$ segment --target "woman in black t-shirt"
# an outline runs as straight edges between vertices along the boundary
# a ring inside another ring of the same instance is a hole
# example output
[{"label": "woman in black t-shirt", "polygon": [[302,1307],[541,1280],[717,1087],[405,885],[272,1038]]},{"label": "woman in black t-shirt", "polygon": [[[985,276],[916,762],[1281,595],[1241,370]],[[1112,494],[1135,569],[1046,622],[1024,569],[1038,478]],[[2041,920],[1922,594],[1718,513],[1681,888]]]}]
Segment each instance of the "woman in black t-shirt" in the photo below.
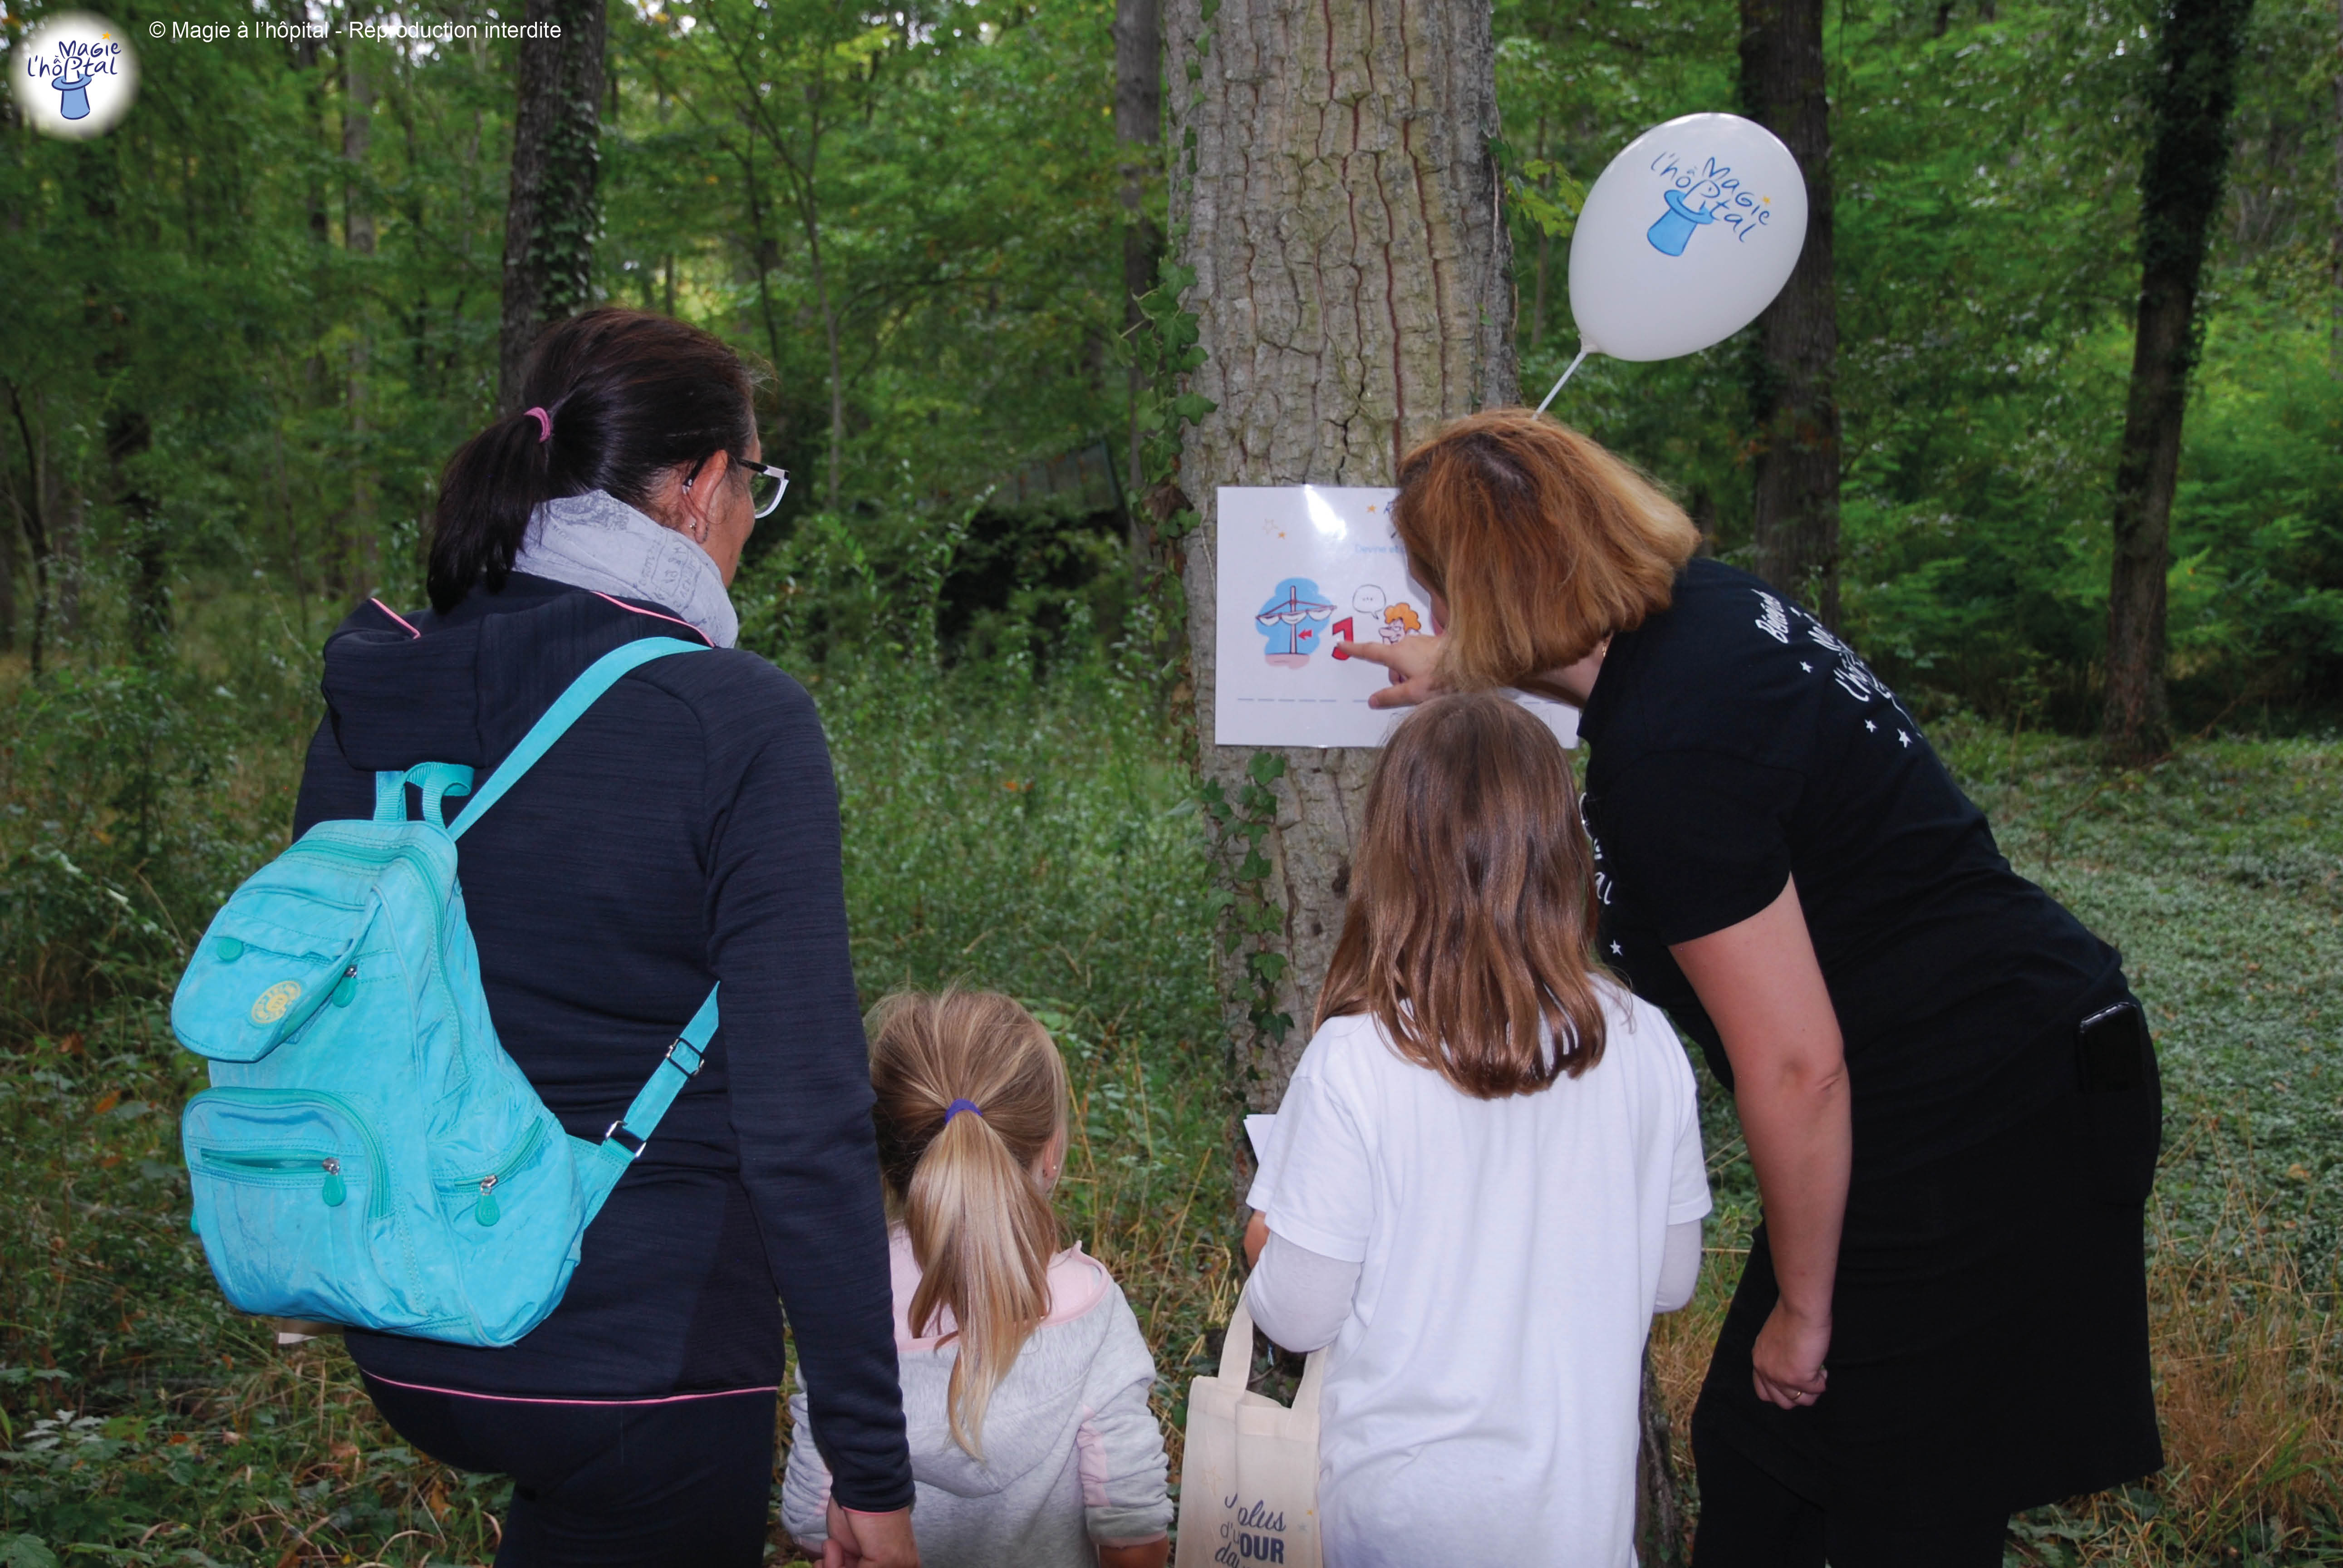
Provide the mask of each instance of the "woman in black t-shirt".
[{"label": "woman in black t-shirt", "polygon": [[1349,648],[1393,671],[1379,707],[1413,702],[1442,688],[1513,685],[1577,703],[1591,751],[1583,808],[1596,842],[1604,956],[1642,995],[1665,1007],[1735,1098],[1765,1211],[1694,1418],[1703,1506],[1695,1567],[1901,1568],[1997,1565],[2010,1512],[2142,1476],[2162,1464],[2149,1380],[2142,1221],[2161,1128],[2156,1060],[2114,951],[2010,866],[1898,699],[1820,620],[1755,578],[1694,555],[1695,530],[1648,481],[1587,438],[1520,409],[1460,420],[1406,457],[1394,520],[1445,635]]}]

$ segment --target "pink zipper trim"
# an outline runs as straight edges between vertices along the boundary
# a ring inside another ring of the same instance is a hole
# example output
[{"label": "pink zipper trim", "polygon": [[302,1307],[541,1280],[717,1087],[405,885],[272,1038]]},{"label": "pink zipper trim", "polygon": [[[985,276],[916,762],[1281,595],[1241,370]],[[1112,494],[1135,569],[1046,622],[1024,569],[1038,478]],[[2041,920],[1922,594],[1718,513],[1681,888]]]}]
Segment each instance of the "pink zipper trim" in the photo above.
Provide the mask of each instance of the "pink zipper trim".
[{"label": "pink zipper trim", "polygon": [[362,1370],[365,1379],[399,1388],[457,1397],[538,1405],[579,1406],[651,1406],[707,1400],[751,1393],[777,1394],[779,1385],[767,1385],[707,1392],[686,1393],[642,1399],[568,1399],[499,1395],[413,1383],[385,1377]]},{"label": "pink zipper trim", "polygon": [[605,601],[631,613],[668,621],[689,629],[705,643],[713,648],[713,639],[690,622],[673,617],[639,608],[596,590],[588,590]]},{"label": "pink zipper trim", "polygon": [[407,630],[413,637],[419,638],[422,635],[413,625],[386,605],[378,598],[370,598],[370,602]]}]

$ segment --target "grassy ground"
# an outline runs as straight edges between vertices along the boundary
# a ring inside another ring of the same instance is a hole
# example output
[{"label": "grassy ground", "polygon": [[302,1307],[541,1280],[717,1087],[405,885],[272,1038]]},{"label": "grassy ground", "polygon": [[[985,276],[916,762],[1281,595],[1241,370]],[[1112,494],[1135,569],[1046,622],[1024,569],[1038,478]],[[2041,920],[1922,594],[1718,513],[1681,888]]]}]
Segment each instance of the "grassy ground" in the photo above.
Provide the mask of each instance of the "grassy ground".
[{"label": "grassy ground", "polygon": [[[291,631],[227,668],[0,688],[10,739],[0,757],[0,1121],[11,1154],[0,1175],[0,1568],[69,1563],[482,1563],[493,1552],[501,1491],[414,1455],[374,1422],[331,1341],[281,1352],[220,1305],[185,1225],[174,1112],[196,1077],[168,1040],[162,1007],[182,945],[286,821],[307,700],[304,638]],[[2016,859],[2124,947],[2162,1037],[2171,1121],[2156,1235],[2160,1366],[2175,1468],[2152,1489],[2022,1522],[2015,1561],[2343,1563],[2334,1502],[2343,1482],[2335,1301],[2343,1095],[2343,748],[2294,742],[2202,744],[2147,774],[2105,775],[2076,743],[1951,727],[1941,738]],[[1074,1068],[1078,1135],[1064,1191],[1068,1228],[1121,1277],[1158,1351],[1160,1410],[1169,1422],[1236,1289],[1225,1115],[1206,955],[1213,904],[1179,761],[1135,693],[1103,677],[1065,678],[1051,689],[945,689],[918,675],[818,684],[843,785],[858,970],[867,992],[952,978],[1009,990],[1045,1011]],[[1663,1378],[1681,1408],[1731,1280],[1752,1201],[1727,1107],[1711,1106],[1711,1151],[1724,1211],[1701,1300],[1655,1336]]]}]

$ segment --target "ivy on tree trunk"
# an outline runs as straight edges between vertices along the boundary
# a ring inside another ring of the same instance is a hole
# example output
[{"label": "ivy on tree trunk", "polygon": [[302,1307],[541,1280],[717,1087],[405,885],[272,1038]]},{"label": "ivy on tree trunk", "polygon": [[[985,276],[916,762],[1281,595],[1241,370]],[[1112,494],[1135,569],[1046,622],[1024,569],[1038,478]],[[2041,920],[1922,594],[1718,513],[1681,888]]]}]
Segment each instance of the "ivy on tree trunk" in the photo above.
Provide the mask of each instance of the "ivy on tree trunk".
[{"label": "ivy on tree trunk", "polygon": [[603,0],[527,0],[525,21],[558,26],[558,37],[524,37],[518,45],[518,96],[504,254],[498,387],[499,413],[514,413],[528,355],[543,326],[584,309],[592,300],[593,251],[600,222],[598,192],[600,116],[605,92],[606,15]]}]

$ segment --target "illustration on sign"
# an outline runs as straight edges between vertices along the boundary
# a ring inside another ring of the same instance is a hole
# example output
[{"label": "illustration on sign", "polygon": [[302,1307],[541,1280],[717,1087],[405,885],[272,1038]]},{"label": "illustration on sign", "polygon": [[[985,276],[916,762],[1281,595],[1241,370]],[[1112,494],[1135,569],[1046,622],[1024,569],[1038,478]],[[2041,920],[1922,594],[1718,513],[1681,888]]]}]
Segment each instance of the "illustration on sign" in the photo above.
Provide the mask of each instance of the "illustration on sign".
[{"label": "illustration on sign", "polygon": [[[1221,745],[1379,747],[1404,710],[1372,709],[1367,699],[1389,679],[1383,668],[1348,655],[1348,642],[1393,644],[1406,636],[1433,629],[1429,594],[1408,576],[1406,556],[1390,520],[1393,489],[1302,486],[1284,487],[1224,487],[1219,491],[1213,741]],[[1561,704],[1523,697],[1567,745],[1575,742],[1575,710]]]},{"label": "illustration on sign", "polygon": [[1303,666],[1322,643],[1325,623],[1335,607],[1320,600],[1316,585],[1308,578],[1287,578],[1281,581],[1253,619],[1267,639],[1266,658],[1271,665],[1295,668]]}]

